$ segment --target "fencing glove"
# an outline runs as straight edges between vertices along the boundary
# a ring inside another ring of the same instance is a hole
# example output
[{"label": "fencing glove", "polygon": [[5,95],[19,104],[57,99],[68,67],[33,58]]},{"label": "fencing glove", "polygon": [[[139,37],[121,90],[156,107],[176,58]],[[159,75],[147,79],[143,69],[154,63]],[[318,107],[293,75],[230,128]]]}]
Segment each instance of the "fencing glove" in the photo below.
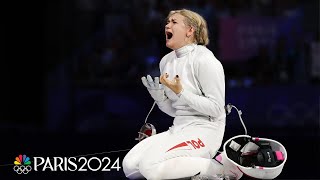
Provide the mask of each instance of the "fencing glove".
[{"label": "fencing glove", "polygon": [[149,75],[147,75],[147,79],[144,75],[141,79],[143,84],[147,89],[154,100],[158,102],[164,101],[167,98],[165,94],[163,85],[159,83],[159,77],[155,77],[153,82],[153,80],[152,77]]}]

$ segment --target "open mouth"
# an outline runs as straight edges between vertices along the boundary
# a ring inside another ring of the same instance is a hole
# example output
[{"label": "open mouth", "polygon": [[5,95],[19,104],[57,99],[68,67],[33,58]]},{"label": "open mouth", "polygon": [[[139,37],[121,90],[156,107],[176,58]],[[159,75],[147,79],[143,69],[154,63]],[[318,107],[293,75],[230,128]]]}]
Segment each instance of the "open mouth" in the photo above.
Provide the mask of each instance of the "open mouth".
[{"label": "open mouth", "polygon": [[166,32],[167,39],[171,39],[173,35],[171,32]]}]

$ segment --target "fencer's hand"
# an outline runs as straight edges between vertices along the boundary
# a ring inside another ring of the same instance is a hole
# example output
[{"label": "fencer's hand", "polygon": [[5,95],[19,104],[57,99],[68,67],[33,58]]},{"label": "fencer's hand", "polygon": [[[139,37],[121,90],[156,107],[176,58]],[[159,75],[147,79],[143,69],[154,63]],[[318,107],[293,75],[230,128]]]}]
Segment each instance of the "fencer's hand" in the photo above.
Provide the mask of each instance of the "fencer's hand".
[{"label": "fencer's hand", "polygon": [[180,81],[180,79],[178,75],[175,76],[173,80],[169,80],[169,78],[168,80],[169,74],[166,73],[160,76],[160,82],[164,85],[171,89],[171,90],[177,94],[179,94],[183,89],[182,85]]},{"label": "fencer's hand", "polygon": [[149,89],[158,90],[164,89],[163,88],[161,83],[160,85],[159,78],[160,77],[155,77],[153,81],[152,77],[149,75],[147,75],[147,79],[144,75],[141,79],[143,84],[143,85]]},{"label": "fencer's hand", "polygon": [[144,75],[141,79],[143,84],[147,89],[154,100],[160,102],[165,100],[166,98],[163,86],[159,81],[159,77],[155,77],[153,81],[152,77],[149,75],[148,74],[146,78]]}]

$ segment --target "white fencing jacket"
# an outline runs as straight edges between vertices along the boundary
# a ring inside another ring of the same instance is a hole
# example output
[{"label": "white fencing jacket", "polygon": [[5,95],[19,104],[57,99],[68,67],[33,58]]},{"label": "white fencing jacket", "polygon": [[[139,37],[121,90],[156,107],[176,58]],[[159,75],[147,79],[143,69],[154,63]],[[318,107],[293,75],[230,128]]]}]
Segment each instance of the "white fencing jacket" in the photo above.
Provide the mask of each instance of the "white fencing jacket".
[{"label": "white fencing jacket", "polygon": [[179,95],[175,94],[172,90],[165,86],[165,93],[168,98],[161,102],[157,102],[158,108],[170,116],[175,117],[175,124],[181,124],[190,123],[196,119],[200,120],[205,119],[212,121],[218,121],[225,120],[226,115],[224,107],[225,105],[225,78],[223,66],[219,60],[215,57],[211,51],[204,46],[193,44],[189,44],[177,50],[170,52],[161,59],[160,64],[160,73],[163,74],[168,73],[169,75],[168,79],[172,80],[178,74],[182,84],[183,90]]}]

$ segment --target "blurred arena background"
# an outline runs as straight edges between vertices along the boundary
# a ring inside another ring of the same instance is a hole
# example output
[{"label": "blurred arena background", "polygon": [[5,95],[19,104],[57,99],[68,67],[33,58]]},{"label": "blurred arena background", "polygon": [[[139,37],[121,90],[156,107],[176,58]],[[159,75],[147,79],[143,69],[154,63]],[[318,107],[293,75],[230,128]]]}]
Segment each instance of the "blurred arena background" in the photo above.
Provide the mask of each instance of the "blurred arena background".
[{"label": "blurred arena background", "polygon": [[[153,102],[147,91],[142,84],[140,78],[147,74],[158,76],[158,65],[162,56],[171,51],[165,46],[164,26],[165,18],[170,10],[184,8],[194,10],[206,18],[210,33],[210,43],[208,47],[222,63],[225,69],[226,81],[226,103],[231,103],[241,109],[249,135],[275,139],[283,143],[287,149],[289,158],[279,179],[320,179],[319,171],[320,133],[320,61],[319,0],[139,0],[135,1],[117,0],[54,0],[41,2],[30,1],[6,5],[11,10],[5,13],[6,24],[3,35],[4,43],[1,80],[2,84],[1,115],[0,128],[3,139],[0,165],[11,163],[19,153],[25,153],[31,156],[70,156],[103,152],[130,148],[136,143],[135,139]],[[125,179],[122,172],[111,171],[104,173],[56,173],[45,172],[28,176],[33,178],[42,177],[82,179]],[[149,116],[149,121],[156,126],[158,132],[167,130],[173,121],[156,107]],[[227,117],[226,139],[244,132],[235,112]],[[0,166],[0,178],[3,173],[11,174],[11,167]],[[104,155],[124,158],[125,152]]]}]

